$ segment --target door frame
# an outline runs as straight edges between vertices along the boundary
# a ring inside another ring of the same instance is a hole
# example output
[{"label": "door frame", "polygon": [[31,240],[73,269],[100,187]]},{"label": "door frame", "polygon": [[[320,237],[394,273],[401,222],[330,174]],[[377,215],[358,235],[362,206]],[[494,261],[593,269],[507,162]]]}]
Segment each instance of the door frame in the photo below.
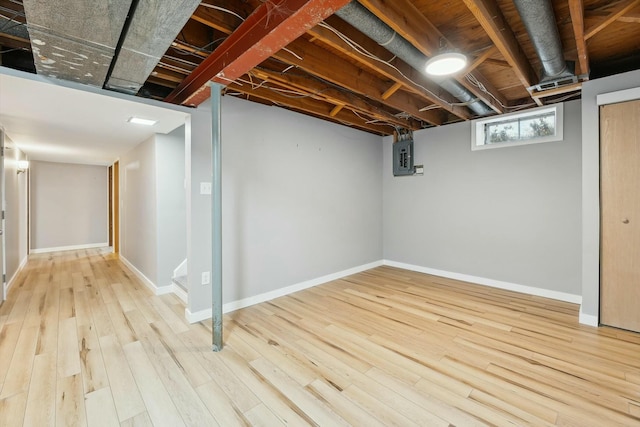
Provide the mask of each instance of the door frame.
[{"label": "door frame", "polygon": [[[598,113],[597,125],[598,133],[597,139],[598,143],[598,152],[597,156],[598,160],[598,224],[598,258],[597,299],[598,314],[595,322],[587,321],[583,322],[594,326],[602,326],[601,319],[601,284],[600,264],[602,253],[602,228],[601,224],[602,218],[601,198],[602,198],[600,185],[601,179],[600,139],[601,141],[600,130],[600,106],[631,101],[640,100],[640,87],[633,88],[600,94],[596,95],[596,106]],[[583,251],[583,263],[586,262],[584,258],[584,248]]]},{"label": "door frame", "polygon": [[4,303],[7,295],[6,270],[6,237],[4,232],[6,223],[5,218],[6,203],[5,198],[5,133],[4,128],[0,125],[0,209],[1,213],[0,220],[0,230],[2,230],[2,234],[0,236],[0,281],[1,285],[0,300],[0,304]]},{"label": "door frame", "polygon": [[112,166],[112,191],[110,194],[110,214],[112,214],[113,226],[112,234],[109,239],[112,244],[114,254],[119,254],[120,250],[120,197],[119,160],[116,160]]}]

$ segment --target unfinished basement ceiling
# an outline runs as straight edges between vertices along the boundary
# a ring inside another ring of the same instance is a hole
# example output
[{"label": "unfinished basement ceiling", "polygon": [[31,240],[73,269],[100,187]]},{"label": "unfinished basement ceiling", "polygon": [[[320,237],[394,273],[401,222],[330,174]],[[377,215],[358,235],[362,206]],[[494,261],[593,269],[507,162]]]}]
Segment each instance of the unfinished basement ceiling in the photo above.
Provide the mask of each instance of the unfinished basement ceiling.
[{"label": "unfinished basement ceiling", "polygon": [[[53,74],[45,61],[57,55],[51,46],[62,37],[73,52],[86,56],[97,69],[56,76],[194,107],[205,99],[208,92],[203,83],[212,79],[225,86],[225,94],[287,109],[381,135],[391,135],[397,128],[418,129],[579,98],[582,81],[640,68],[640,0],[449,0],[445,1],[409,0],[359,0],[340,10],[349,1],[277,0],[244,0],[156,2],[141,0],[131,9],[145,12],[130,16],[131,0],[99,2],[85,0],[42,2],[31,0],[0,0],[0,46],[2,66],[26,70],[25,52],[36,58],[34,69],[41,74]],[[425,76],[420,63],[444,49],[455,49],[470,58],[466,69],[450,79],[436,79]]]}]

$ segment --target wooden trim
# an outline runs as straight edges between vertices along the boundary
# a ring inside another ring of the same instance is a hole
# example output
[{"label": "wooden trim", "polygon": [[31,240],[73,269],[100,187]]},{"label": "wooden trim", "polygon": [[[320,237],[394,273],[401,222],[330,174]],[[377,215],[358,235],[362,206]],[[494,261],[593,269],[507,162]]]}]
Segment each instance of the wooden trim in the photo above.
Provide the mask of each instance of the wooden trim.
[{"label": "wooden trim", "polygon": [[113,166],[109,166],[108,169],[108,245],[112,247],[113,245]]},{"label": "wooden trim", "polygon": [[113,228],[113,247],[114,253],[119,254],[120,250],[120,186],[119,165],[119,161],[115,161],[113,165],[113,174],[114,178],[113,182],[114,187],[113,194],[113,213],[114,217]]}]

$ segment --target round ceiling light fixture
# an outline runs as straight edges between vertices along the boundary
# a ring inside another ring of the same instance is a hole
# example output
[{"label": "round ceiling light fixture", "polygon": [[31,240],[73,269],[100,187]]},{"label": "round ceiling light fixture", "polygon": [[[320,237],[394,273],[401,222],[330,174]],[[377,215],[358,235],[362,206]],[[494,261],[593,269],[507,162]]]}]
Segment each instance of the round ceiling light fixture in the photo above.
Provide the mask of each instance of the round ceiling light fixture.
[{"label": "round ceiling light fixture", "polygon": [[425,67],[426,72],[430,75],[437,76],[445,76],[457,73],[463,69],[467,64],[467,59],[465,55],[457,52],[446,52],[434,56],[427,61]]}]

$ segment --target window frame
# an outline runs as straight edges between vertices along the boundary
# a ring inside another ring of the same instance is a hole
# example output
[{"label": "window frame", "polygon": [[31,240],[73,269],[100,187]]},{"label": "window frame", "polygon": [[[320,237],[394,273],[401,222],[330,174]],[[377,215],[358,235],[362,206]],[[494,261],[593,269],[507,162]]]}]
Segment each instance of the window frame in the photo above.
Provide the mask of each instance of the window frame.
[{"label": "window frame", "polygon": [[[563,140],[563,103],[553,104],[523,111],[504,114],[487,118],[472,120],[471,125],[471,147],[472,151],[489,149],[510,147],[550,142],[559,142]],[[485,142],[485,126],[493,123],[506,121],[526,118],[533,118],[544,115],[551,113],[555,114],[555,135],[502,142],[487,144]]]}]

